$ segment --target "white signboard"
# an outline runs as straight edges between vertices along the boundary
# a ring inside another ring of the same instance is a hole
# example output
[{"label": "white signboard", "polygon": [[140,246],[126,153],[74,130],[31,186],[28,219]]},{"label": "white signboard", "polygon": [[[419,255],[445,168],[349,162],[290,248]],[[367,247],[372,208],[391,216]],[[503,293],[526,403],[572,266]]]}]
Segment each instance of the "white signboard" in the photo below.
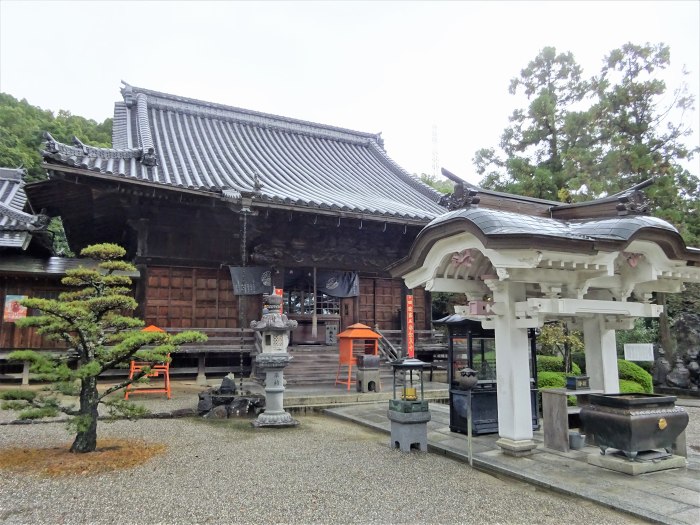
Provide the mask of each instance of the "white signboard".
[{"label": "white signboard", "polygon": [[630,361],[654,361],[653,344],[651,343],[647,343],[643,344],[624,344],[624,359]]}]

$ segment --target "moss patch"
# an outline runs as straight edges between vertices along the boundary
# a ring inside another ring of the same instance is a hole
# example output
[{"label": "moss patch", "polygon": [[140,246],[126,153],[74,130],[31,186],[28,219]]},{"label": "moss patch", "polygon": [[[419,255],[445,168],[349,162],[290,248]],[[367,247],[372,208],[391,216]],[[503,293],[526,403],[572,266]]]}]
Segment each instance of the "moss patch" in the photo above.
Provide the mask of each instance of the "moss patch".
[{"label": "moss patch", "polygon": [[0,469],[51,477],[70,476],[85,476],[133,468],[145,463],[155,456],[163,453],[167,447],[162,444],[147,443],[140,441],[121,439],[105,439],[98,440],[96,452],[87,453],[70,453],[70,443],[62,446],[47,448],[9,448],[0,450]]}]

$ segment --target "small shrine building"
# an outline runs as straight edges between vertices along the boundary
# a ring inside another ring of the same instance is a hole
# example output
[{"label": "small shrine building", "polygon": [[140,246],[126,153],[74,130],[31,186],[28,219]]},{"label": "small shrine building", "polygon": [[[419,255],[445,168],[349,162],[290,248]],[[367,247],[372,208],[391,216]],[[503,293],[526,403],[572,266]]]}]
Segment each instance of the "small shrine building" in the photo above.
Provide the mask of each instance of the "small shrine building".
[{"label": "small shrine building", "polygon": [[[651,302],[653,292],[680,293],[684,282],[700,282],[700,249],[687,247],[676,229],[667,222],[647,215],[648,205],[640,186],[610,197],[580,204],[565,204],[483,190],[458,181],[448,204],[452,210],[436,218],[420,232],[405,258],[392,266],[392,274],[403,278],[408,288],[423,287],[427,290],[464,293],[484,328],[494,329],[497,372],[499,444],[505,453],[525,454],[534,448],[530,388],[528,329],[541,327],[548,319],[564,320],[584,333],[586,365],[591,387],[609,393],[618,393],[618,375],[615,331],[631,329],[635,317],[659,317],[662,307]],[[446,172],[451,179],[461,180]]]}]

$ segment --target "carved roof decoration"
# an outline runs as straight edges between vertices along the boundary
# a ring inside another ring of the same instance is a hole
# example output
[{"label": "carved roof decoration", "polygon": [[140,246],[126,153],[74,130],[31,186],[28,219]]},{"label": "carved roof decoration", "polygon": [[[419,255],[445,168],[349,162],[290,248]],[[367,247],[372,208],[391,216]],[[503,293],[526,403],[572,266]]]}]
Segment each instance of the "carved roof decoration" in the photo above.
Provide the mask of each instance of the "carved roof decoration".
[{"label": "carved roof decoration", "polygon": [[225,200],[237,202],[250,197],[256,205],[288,206],[360,214],[368,217],[418,220],[427,222],[445,211],[438,203],[440,194],[405,171],[386,155],[380,134],[366,133],[197,100],[135,87],[125,83],[122,89],[123,102],[115,103],[113,130],[113,149],[95,148],[78,143],[74,146],[58,143],[49,136],[43,156],[51,178],[53,172],[74,173],[83,176],[98,175],[103,178],[147,184],[168,189],[204,192]]},{"label": "carved roof decoration", "polygon": [[481,204],[482,207],[516,212],[521,214],[560,219],[583,219],[603,217],[614,217],[630,215],[648,215],[650,210],[650,201],[641,190],[654,183],[654,179],[650,179],[614,195],[580,203],[567,203],[523,196],[490,190],[476,186],[443,168],[442,175],[454,182],[454,190],[452,194],[444,195],[439,202],[451,211]]},{"label": "carved roof decoration", "polygon": [[[631,215],[580,220],[565,220],[533,216],[500,210],[481,208],[461,208],[447,213],[433,220],[418,234],[408,255],[387,269],[395,276],[404,276],[419,269],[431,251],[447,239],[456,239],[462,235],[473,236],[485,249],[505,252],[522,251],[553,251],[592,258],[599,257],[606,253],[619,252],[629,264],[629,253],[635,252],[628,247],[644,243],[657,245],[669,260],[682,262],[695,273],[700,265],[700,249],[687,247],[675,227],[659,218],[648,216]],[[471,267],[478,258],[472,251],[464,252],[459,250],[446,259],[445,263],[459,273],[461,267]],[[470,264],[459,264],[463,259]]]},{"label": "carved roof decoration", "polygon": [[27,202],[27,198],[24,189],[24,182],[22,178],[25,173],[23,169],[0,168],[0,248],[19,248],[23,250],[27,248],[34,232],[44,230],[48,224],[48,218],[44,215],[35,215],[24,211]]}]

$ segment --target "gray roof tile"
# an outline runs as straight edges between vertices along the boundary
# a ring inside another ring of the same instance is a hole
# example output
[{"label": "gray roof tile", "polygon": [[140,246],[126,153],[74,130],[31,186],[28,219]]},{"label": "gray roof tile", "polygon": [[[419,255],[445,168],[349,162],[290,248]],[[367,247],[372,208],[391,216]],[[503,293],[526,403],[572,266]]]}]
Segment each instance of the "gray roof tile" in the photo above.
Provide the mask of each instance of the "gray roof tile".
[{"label": "gray roof tile", "polygon": [[25,249],[31,238],[31,231],[35,230],[38,217],[34,215],[24,212],[27,199],[24,189],[24,184],[22,177],[24,170],[20,169],[0,168],[0,247],[18,248]]},{"label": "gray roof tile", "polygon": [[[443,213],[445,209],[436,203],[441,195],[401,168],[385,154],[380,135],[360,132],[170,95],[126,85],[123,90],[124,102],[115,104],[113,135],[114,149],[69,146],[49,140],[44,156],[47,163],[82,168],[90,171],[167,186],[217,193],[236,200],[242,192],[253,192],[258,182],[257,200],[383,216],[429,220]],[[149,162],[149,150],[153,155]]]},{"label": "gray roof tile", "polygon": [[429,228],[454,219],[465,219],[471,221],[486,236],[513,235],[535,235],[556,237],[565,239],[588,240],[604,239],[609,240],[628,240],[639,230],[645,228],[658,228],[678,233],[676,229],[668,223],[655,217],[643,216],[625,216],[617,218],[574,220],[569,221],[531,216],[499,210],[473,207],[451,211],[431,221]]}]

